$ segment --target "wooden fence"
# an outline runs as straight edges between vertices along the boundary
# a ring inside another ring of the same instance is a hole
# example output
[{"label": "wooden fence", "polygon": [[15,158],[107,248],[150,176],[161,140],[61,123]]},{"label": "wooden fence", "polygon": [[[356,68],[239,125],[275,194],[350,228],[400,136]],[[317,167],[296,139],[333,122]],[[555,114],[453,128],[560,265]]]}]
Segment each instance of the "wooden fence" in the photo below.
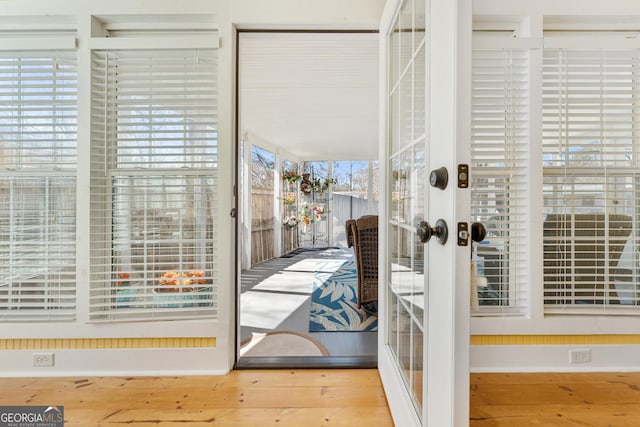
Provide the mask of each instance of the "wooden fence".
[{"label": "wooden fence", "polygon": [[253,189],[251,197],[251,212],[252,216],[251,233],[251,266],[270,259],[274,257],[274,196],[272,191],[266,190],[257,190]]}]

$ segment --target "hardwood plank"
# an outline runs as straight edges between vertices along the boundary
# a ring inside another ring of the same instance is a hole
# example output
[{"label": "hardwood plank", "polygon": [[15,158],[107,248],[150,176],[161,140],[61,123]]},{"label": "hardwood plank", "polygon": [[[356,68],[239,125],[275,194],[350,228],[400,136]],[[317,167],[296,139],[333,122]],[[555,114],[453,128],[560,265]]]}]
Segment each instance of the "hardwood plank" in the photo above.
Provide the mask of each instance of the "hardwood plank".
[{"label": "hardwood plank", "polygon": [[[355,425],[372,426],[393,426],[387,411],[383,407],[372,410],[339,408],[265,408],[229,409],[222,409],[188,410],[178,412],[173,410],[131,410],[123,411],[101,418],[96,417],[92,420],[101,425],[143,423],[148,424],[159,423],[207,425],[219,425],[227,427],[244,426],[312,426],[351,427]],[[74,425],[72,421],[64,425]],[[83,425],[79,421],[76,425]]]}]

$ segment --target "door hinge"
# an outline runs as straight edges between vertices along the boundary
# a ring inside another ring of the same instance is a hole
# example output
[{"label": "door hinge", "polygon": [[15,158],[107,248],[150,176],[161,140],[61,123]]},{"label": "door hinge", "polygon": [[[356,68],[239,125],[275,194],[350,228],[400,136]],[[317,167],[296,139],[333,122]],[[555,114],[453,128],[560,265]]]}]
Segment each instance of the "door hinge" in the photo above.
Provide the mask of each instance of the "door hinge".
[{"label": "door hinge", "polygon": [[229,213],[232,218],[236,218],[236,212],[237,214],[236,208],[232,208],[230,212],[231,213]]}]

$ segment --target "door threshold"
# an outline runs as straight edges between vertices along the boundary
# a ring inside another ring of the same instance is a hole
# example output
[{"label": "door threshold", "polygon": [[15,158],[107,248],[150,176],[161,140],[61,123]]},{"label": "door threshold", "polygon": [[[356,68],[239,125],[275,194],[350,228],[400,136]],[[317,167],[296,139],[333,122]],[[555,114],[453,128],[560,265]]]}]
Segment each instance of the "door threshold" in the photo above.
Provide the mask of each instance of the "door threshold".
[{"label": "door threshold", "polygon": [[368,356],[274,356],[246,357],[240,358],[236,364],[235,369],[308,369],[315,368],[357,368],[368,369],[377,368],[377,355],[370,355]]}]

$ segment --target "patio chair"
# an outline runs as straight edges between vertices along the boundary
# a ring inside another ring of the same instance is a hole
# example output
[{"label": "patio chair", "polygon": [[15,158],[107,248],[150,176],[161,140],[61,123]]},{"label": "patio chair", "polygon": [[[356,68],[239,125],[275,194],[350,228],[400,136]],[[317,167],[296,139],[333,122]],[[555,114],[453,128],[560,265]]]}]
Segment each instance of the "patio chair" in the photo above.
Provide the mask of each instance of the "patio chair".
[{"label": "patio chair", "polygon": [[345,234],[348,248],[349,247],[350,248],[354,246],[354,236],[356,224],[356,221],[353,219],[348,219],[345,224]]},{"label": "patio chair", "polygon": [[[369,215],[357,219],[351,223],[347,222],[350,226],[353,242],[356,264],[358,284],[357,291],[357,304],[359,308],[362,308],[370,314],[377,314],[378,286],[378,216],[374,215]],[[349,243],[349,230],[347,233],[347,240]]]},{"label": "patio chair", "polygon": [[583,214],[556,214],[548,215],[544,222],[544,262],[545,304],[590,304],[619,303],[615,285],[618,274],[618,263],[632,228],[632,220],[630,216],[621,214],[609,214],[607,222],[604,213],[587,213]]}]

